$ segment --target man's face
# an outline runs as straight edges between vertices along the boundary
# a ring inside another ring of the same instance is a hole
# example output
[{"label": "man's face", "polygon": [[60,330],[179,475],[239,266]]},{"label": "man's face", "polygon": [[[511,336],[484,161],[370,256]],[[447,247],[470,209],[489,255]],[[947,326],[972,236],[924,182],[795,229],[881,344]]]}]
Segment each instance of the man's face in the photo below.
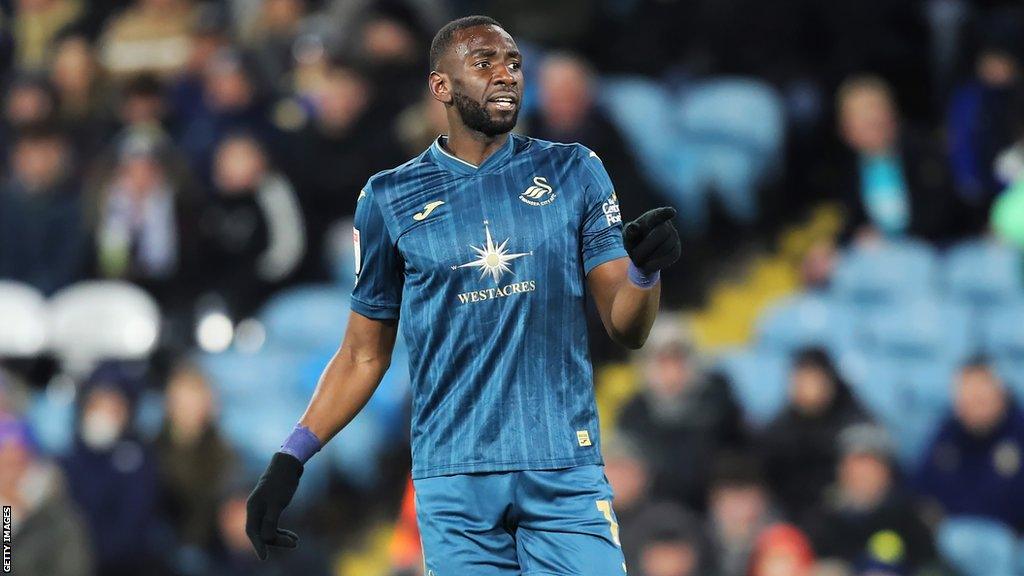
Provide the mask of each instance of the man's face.
[{"label": "man's face", "polygon": [[891,471],[888,463],[876,455],[868,453],[854,453],[845,456],[840,462],[838,473],[839,483],[843,497],[846,503],[858,509],[867,510],[875,508],[888,494],[892,482]]},{"label": "man's face", "polygon": [[766,494],[760,486],[752,485],[729,485],[713,488],[711,496],[711,513],[720,530],[723,537],[732,541],[737,541],[749,539],[757,528],[767,511],[768,504]]},{"label": "man's face", "polygon": [[668,542],[656,542],[646,545],[642,552],[640,561],[644,573],[650,576],[691,576],[696,574],[699,562],[699,555],[692,543],[680,540]]},{"label": "man's face", "polygon": [[464,125],[472,130],[491,136],[507,133],[515,127],[521,106],[520,102],[523,85],[523,76],[521,68],[521,56],[514,41],[508,33],[496,26],[477,26],[458,31],[451,47],[440,66],[442,73],[448,76],[453,105]]},{"label": "man's face", "polygon": [[841,106],[840,115],[841,127],[843,136],[849,146],[860,153],[871,154],[885,153],[896,140],[897,122],[893,104],[885,93],[875,89],[864,87],[849,94]]},{"label": "man's face", "polygon": [[64,161],[65,153],[64,143],[59,138],[46,138],[48,139],[27,140],[19,143],[15,146],[13,160],[13,168],[17,177],[30,191],[35,192],[43,190],[49,187],[59,180],[62,174],[61,167]]},{"label": "man's face", "polygon": [[991,371],[983,369],[970,369],[962,373],[955,394],[955,412],[962,425],[973,433],[981,435],[986,434],[1001,422],[1007,406],[1006,395],[1000,383]]}]

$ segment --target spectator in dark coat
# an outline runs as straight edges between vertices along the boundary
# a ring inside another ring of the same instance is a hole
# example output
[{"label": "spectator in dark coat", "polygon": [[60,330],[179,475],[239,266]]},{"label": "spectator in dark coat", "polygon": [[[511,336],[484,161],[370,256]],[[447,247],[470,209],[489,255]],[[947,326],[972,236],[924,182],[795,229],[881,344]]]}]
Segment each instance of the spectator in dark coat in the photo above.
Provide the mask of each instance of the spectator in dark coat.
[{"label": "spectator in dark coat", "polygon": [[825,488],[832,483],[838,455],[836,443],[840,431],[850,424],[865,420],[866,415],[837,371],[831,359],[823,349],[810,348],[797,352],[790,373],[789,403],[760,436],[761,447],[764,457],[768,481],[781,506],[794,518],[799,518],[819,501]]},{"label": "spectator in dark coat", "polygon": [[866,76],[848,78],[839,89],[837,103],[841,136],[848,148],[836,165],[837,187],[846,211],[846,230],[843,236],[861,239],[884,237],[900,238],[909,236],[932,241],[947,239],[958,232],[956,205],[944,153],[927,139],[918,135],[908,127],[900,125],[894,98],[887,84],[879,78]]},{"label": "spectator in dark coat", "polygon": [[164,423],[156,442],[161,499],[166,517],[170,519],[180,543],[206,548],[215,540],[218,498],[223,492],[225,479],[231,477],[236,458],[234,451],[219,432],[215,419],[215,398],[204,375],[192,366],[181,365],[172,373],[166,389],[166,414]]},{"label": "spectator in dark coat", "polygon": [[749,569],[756,544],[764,530],[778,521],[779,517],[756,457],[748,454],[730,452],[720,455],[713,465],[713,474],[709,491],[708,532],[720,576],[749,576]]},{"label": "spectator in dark coat", "polygon": [[934,500],[948,515],[967,515],[989,517],[1024,531],[1024,416],[991,367],[983,360],[972,360],[961,369],[955,385],[954,412],[940,427],[928,449],[917,477],[917,485],[922,494]]},{"label": "spectator in dark coat", "polygon": [[95,574],[88,530],[78,510],[67,495],[64,476],[59,468],[41,458],[31,431],[25,422],[0,416],[0,502],[12,507],[13,547],[13,573],[28,576],[87,576]]},{"label": "spectator in dark coat", "polygon": [[819,558],[844,561],[852,566],[871,560],[881,547],[888,546],[890,564],[910,573],[938,568],[938,558],[932,535],[911,498],[898,484],[892,458],[891,443],[884,429],[868,424],[859,424],[844,430],[839,441],[843,455],[838,465],[836,486],[824,505],[808,523]]},{"label": "spectator in dark coat", "polygon": [[104,576],[125,576],[152,573],[151,530],[156,507],[157,484],[154,461],[148,447],[138,440],[132,429],[132,403],[127,392],[128,380],[118,371],[103,367],[91,378],[83,392],[77,432],[72,451],[64,463],[72,495],[83,511],[92,534],[98,535],[93,547],[97,555],[98,573]]},{"label": "spectator in dark coat", "polygon": [[711,573],[711,558],[699,519],[694,515],[681,507],[668,503],[650,504],[635,521],[631,529],[637,532],[637,540],[642,543],[635,557],[625,557],[630,572],[644,576],[696,576]]},{"label": "spectator in dark coat", "polygon": [[79,191],[70,174],[71,155],[64,135],[50,127],[37,126],[24,129],[19,136],[12,155],[12,174],[0,188],[0,277],[27,283],[48,294],[73,282],[82,276],[87,249]]},{"label": "spectator in dark coat", "polygon": [[643,447],[652,476],[652,491],[657,499],[666,499],[698,509],[703,508],[708,483],[707,464],[721,448],[737,448],[743,440],[740,410],[732,396],[728,383],[717,373],[708,372],[701,367],[692,346],[683,335],[680,324],[661,320],[652,331],[644,351],[642,368],[645,379],[641,392],[624,407],[619,419],[620,428]]}]

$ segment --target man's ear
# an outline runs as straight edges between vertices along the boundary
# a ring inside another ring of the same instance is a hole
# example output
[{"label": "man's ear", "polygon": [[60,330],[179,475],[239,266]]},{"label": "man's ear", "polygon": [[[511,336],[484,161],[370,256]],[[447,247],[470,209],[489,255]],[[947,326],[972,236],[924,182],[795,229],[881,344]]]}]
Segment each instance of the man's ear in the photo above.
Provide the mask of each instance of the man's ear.
[{"label": "man's ear", "polygon": [[432,71],[428,78],[428,86],[431,93],[435,99],[447,105],[451,103],[453,99],[450,88],[449,80],[446,74],[436,71]]}]

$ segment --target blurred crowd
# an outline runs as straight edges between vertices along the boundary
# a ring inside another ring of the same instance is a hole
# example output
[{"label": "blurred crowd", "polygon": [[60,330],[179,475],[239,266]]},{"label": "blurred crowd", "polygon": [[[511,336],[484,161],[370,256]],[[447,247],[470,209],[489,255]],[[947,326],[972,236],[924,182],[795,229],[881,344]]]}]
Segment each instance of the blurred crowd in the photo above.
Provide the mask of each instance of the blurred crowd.
[{"label": "blurred crowd", "polygon": [[[524,50],[527,85],[519,131],[538,138],[582,143],[602,155],[628,220],[657,205],[679,205],[688,254],[666,277],[665,299],[673,310],[699,303],[710,269],[728,266],[823,200],[843,206],[842,234],[812,246],[803,264],[803,291],[828,291],[840,253],[914,240],[938,250],[993,234],[1024,244],[1024,10],[1018,2],[993,0],[435,0],[0,0],[0,281],[16,282],[48,298],[86,280],[116,280],[138,286],[158,304],[163,323],[155,351],[146,361],[104,361],[71,370],[49,357],[0,358],[0,502],[14,506],[15,574],[48,576],[336,574],[374,526],[398,519],[391,574],[418,574],[422,569],[406,488],[407,424],[390,404],[344,447],[349,470],[323,470],[313,499],[297,502],[292,517],[303,539],[297,551],[258,565],[244,533],[245,503],[256,463],[223,415],[251,409],[228,394],[205,358],[229,346],[208,337],[210,311],[238,330],[282,293],[312,284],[342,294],[352,287],[350,224],[358,192],[371,175],[421,153],[445,127],[445,111],[425,90],[427,47],[435,29],[460,14],[485,13],[502,21]],[[1024,417],[1002,372],[984,355],[958,357],[947,386],[952,402],[912,459],[901,453],[893,429],[853,392],[827,343],[810,343],[787,356],[784,406],[761,423],[736,396],[731,376],[698,350],[680,322],[663,322],[641,355],[628,358],[594,330],[594,363],[632,362],[639,390],[616,415],[603,448],[630,573],[645,576],[1011,575],[1012,571],[967,571],[943,552],[943,519],[969,517],[965,532],[979,535],[993,522],[1014,537],[1024,528]],[[748,122],[738,101],[766,103],[758,137],[699,124],[717,111],[698,107],[697,94],[720,95],[718,112]],[[298,365],[310,391],[325,350],[316,347]],[[63,402],[71,408],[65,420],[41,410]],[[261,421],[231,420],[258,436]],[[397,386],[397,400],[382,400],[404,408],[408,391]]]}]

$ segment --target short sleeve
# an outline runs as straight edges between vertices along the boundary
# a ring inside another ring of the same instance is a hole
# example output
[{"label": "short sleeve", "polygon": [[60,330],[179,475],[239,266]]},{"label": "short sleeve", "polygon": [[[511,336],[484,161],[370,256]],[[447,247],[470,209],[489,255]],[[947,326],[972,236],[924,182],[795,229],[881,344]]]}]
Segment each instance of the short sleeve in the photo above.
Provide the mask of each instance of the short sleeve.
[{"label": "short sleeve", "polygon": [[584,147],[579,146],[581,168],[580,169],[583,188],[584,206],[582,238],[582,255],[585,274],[589,274],[592,269],[608,261],[627,256],[623,246],[621,214],[617,197],[610,179],[599,157],[593,152]]},{"label": "short sleeve", "polygon": [[369,185],[360,194],[357,203],[353,228],[353,241],[355,256],[356,283],[351,296],[351,307],[353,311],[372,319],[397,319],[399,315],[403,282],[403,264],[396,246],[392,241],[379,206]]}]

